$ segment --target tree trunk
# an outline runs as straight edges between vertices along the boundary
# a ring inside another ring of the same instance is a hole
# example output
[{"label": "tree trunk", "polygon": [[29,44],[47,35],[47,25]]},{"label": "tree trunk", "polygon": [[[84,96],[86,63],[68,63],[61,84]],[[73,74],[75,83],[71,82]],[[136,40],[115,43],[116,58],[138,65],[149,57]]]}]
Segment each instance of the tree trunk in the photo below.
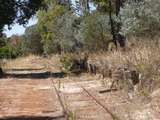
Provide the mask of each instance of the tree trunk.
[{"label": "tree trunk", "polygon": [[109,16],[111,27],[111,32],[113,41],[116,47],[117,50],[117,45],[116,36],[114,24],[114,22],[112,18],[112,4],[111,0],[108,0],[109,4]]},{"label": "tree trunk", "polygon": [[122,0],[121,0],[116,0],[116,16],[118,16],[120,11],[121,6],[122,8],[123,2]]},{"label": "tree trunk", "polygon": [[1,67],[0,70],[0,79],[3,75],[3,72]]},{"label": "tree trunk", "polygon": [[83,14],[91,12],[90,11],[89,0],[80,0],[81,9]]}]

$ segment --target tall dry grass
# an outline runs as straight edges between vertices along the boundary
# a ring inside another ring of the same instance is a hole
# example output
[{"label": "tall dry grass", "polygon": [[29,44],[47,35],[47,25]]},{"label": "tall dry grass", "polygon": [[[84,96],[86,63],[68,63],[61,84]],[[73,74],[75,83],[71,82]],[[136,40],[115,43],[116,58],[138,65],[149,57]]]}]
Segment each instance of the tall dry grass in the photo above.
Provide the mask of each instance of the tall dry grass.
[{"label": "tall dry grass", "polygon": [[[140,76],[141,85],[140,86],[141,91],[145,94],[152,91],[155,89],[160,87],[160,45],[157,41],[153,40],[142,39],[140,40],[136,40],[132,39],[134,40],[129,40],[133,42],[131,44],[131,42],[128,42],[128,46],[126,47],[126,51],[118,50],[119,51],[105,52],[101,52],[90,55],[90,60],[91,58],[93,62],[98,62],[102,67],[109,66],[113,69],[119,67],[126,67],[131,69],[135,69],[139,72]],[[132,44],[133,43],[134,43],[134,45]]]},{"label": "tall dry grass", "polygon": [[[97,63],[105,69],[105,67],[109,67],[113,69],[119,67],[125,67],[133,69],[135,69],[140,73],[141,85],[141,89],[142,89],[147,92],[160,87],[160,44],[156,40],[152,40],[144,39],[138,40],[134,38],[130,40],[131,42],[128,42],[128,46],[127,46],[125,51],[120,50],[108,52],[104,52],[104,51],[93,53],[89,55],[89,59],[93,62]],[[39,68],[43,67],[47,68],[51,66],[46,67],[49,60],[52,64],[53,66],[53,71],[56,71],[60,69],[59,55],[53,55],[46,58],[40,57],[42,56],[28,55],[30,56],[22,57],[18,58],[14,60],[7,60],[6,64],[3,67],[7,69],[12,68],[22,68],[20,67],[29,68],[35,67]]]},{"label": "tall dry grass", "polygon": [[[60,69],[59,55],[52,55],[44,57],[45,56],[39,56],[31,54],[27,56],[25,56],[19,57],[15,59],[6,59],[1,61],[3,61],[2,64],[3,70],[18,69],[38,69],[36,70],[40,69],[47,70],[45,71],[51,70],[55,72],[59,71]],[[51,64],[52,62],[52,66]]]},{"label": "tall dry grass", "polygon": [[37,62],[42,58],[39,56],[33,55],[29,55],[24,57],[19,57],[15,59],[8,59],[2,61],[4,61],[3,68],[5,69],[7,69],[18,68],[16,69],[21,68],[36,68],[41,66],[39,62],[39,65],[35,64]]}]

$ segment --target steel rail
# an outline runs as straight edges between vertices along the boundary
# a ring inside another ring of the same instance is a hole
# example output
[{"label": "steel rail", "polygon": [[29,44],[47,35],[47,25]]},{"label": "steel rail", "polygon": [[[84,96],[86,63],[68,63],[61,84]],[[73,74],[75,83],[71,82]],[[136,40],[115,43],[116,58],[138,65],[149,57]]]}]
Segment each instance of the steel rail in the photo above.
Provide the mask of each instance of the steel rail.
[{"label": "steel rail", "polygon": [[110,115],[113,119],[114,120],[119,120],[119,118],[114,114],[104,105],[102,105],[104,104],[99,101],[101,100],[99,100],[93,95],[85,88],[82,86],[80,86],[88,95],[89,96],[100,106],[109,114],[110,114]]},{"label": "steel rail", "polygon": [[[57,97],[58,97],[60,104],[62,108],[65,119],[65,120],[69,120],[69,117],[68,112],[65,106],[65,104],[64,104],[60,94],[58,90],[55,85],[53,78],[52,80],[52,76],[51,74],[50,79],[51,83],[53,88],[55,89]],[[47,60],[47,64],[52,65],[50,66],[54,66],[48,61]],[[51,67],[50,68],[51,70]]]},{"label": "steel rail", "polygon": [[[91,95],[93,94],[89,92],[86,88],[81,85],[78,85],[77,81],[73,80],[77,85],[79,87],[84,91],[85,91],[90,98],[93,98],[91,99],[95,101],[95,103],[96,103],[102,108],[106,111],[106,113],[110,115],[111,116],[113,120],[120,120],[117,116],[108,109],[104,104],[99,101],[101,100],[99,100],[93,95]],[[53,84],[59,98],[61,105],[63,108],[64,113],[66,116],[66,120],[68,120],[69,119],[67,109],[66,111],[65,105],[64,105],[62,100],[56,87],[55,87],[53,79],[51,79],[52,83]],[[54,66],[54,65],[48,62],[49,65]]]},{"label": "steel rail", "polygon": [[64,104],[60,94],[59,93],[59,92],[55,85],[53,84],[55,84],[52,78],[51,79],[52,85],[54,88],[58,97],[60,104],[63,110],[63,113],[65,117],[65,120],[68,120],[69,116],[68,118],[68,113],[65,107],[65,104]]},{"label": "steel rail", "polygon": [[93,95],[91,95],[93,94],[89,92],[86,88],[81,85],[77,85],[79,84],[74,80],[76,82],[77,86],[79,86],[82,90],[86,92],[88,96],[92,98],[92,100],[94,100],[99,106],[105,110],[107,114],[109,114],[112,118],[114,120],[120,120],[117,116],[108,109],[104,104],[99,101],[101,100],[99,100]]}]

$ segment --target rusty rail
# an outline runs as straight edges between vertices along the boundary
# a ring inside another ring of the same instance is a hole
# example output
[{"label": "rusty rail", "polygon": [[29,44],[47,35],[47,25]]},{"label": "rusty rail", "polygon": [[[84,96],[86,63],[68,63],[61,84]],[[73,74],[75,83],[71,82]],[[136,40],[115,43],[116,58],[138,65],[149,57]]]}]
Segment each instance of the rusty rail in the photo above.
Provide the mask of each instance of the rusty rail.
[{"label": "rusty rail", "polygon": [[[105,110],[107,114],[109,114],[112,118],[114,120],[120,120],[117,116],[108,109],[104,104],[99,101],[101,100],[98,100],[93,94],[92,96],[92,92],[91,94],[87,89],[82,86],[77,84],[77,86],[81,88],[86,92],[88,96],[92,98],[92,100],[94,100],[99,106]],[[63,100],[62,100],[60,95],[56,87],[55,86],[53,79],[51,79],[51,81],[55,90],[56,90],[56,93],[60,101],[61,107],[62,105],[64,116],[65,114],[65,119],[68,120],[69,120],[68,113],[63,102]],[[48,63],[49,65],[54,66],[54,65],[49,62]],[[73,81],[76,83],[77,83],[75,80]]]},{"label": "rusty rail", "polygon": [[[50,78],[52,85],[52,86],[55,90],[59,100],[61,106],[63,110],[63,115],[64,113],[65,120],[69,120],[69,117],[68,112],[65,106],[65,104],[64,104],[60,94],[58,90],[55,85],[54,80],[52,78],[52,74]],[[52,66],[53,66],[55,65],[51,64],[48,60],[47,63],[48,64]],[[51,69],[51,68],[50,67],[50,69]]]},{"label": "rusty rail", "polygon": [[77,84],[77,86],[79,86],[82,90],[86,92],[88,96],[92,98],[99,106],[105,110],[107,114],[109,114],[112,118],[114,120],[120,120],[116,115],[107,108],[104,104],[99,101],[101,100],[99,100],[93,95],[91,95],[93,94],[89,92],[86,88],[81,85],[78,85],[79,84],[75,81]]},{"label": "rusty rail", "polygon": [[60,103],[63,110],[63,115],[64,113],[65,120],[68,120],[69,116],[68,118],[68,113],[66,107],[65,109],[65,104],[64,104],[62,99],[60,95],[58,90],[54,84],[54,82],[52,78],[51,79],[52,85],[54,88],[58,97]]},{"label": "rusty rail", "polygon": [[104,105],[99,101],[101,100],[99,100],[93,95],[85,88],[82,86],[80,86],[88,95],[89,96],[100,106],[109,114],[110,114],[110,115],[113,119],[114,120],[119,120],[119,118],[114,114]]}]

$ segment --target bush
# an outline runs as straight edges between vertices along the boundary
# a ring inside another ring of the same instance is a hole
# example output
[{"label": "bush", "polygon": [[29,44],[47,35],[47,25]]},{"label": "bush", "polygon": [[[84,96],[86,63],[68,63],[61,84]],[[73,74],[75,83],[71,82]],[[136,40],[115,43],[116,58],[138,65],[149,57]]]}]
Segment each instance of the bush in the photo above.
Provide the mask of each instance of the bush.
[{"label": "bush", "polygon": [[65,54],[61,56],[60,61],[62,65],[62,70],[68,73],[78,73],[83,72],[87,70],[87,59],[88,59],[86,55],[83,56],[75,54],[71,54],[67,53],[69,54]]},{"label": "bush", "polygon": [[7,44],[8,40],[8,39],[4,33],[0,38],[0,47],[5,46]]},{"label": "bush", "polygon": [[18,54],[15,48],[9,45],[5,46],[4,46],[0,48],[0,59],[5,58],[14,58],[18,56]]}]

